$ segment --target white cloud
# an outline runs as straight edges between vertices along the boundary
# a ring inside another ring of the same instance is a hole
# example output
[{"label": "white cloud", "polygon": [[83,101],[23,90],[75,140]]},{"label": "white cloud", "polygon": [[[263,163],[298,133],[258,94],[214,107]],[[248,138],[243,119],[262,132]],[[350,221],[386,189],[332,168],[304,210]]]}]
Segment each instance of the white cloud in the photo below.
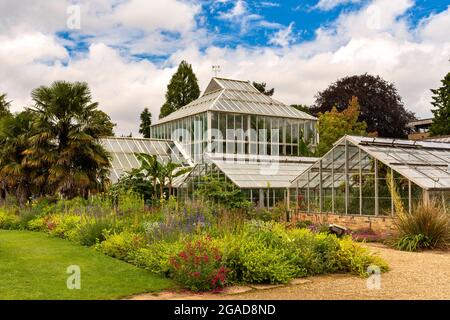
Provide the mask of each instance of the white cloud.
[{"label": "white cloud", "polygon": [[242,0],[238,0],[235,4],[229,11],[225,12],[221,12],[219,15],[220,18],[228,20],[232,20],[236,18],[241,17],[245,14],[247,13],[246,3]]},{"label": "white cloud", "polygon": [[[26,14],[13,8],[13,1],[9,7],[14,17],[23,17],[21,26],[0,24],[0,92],[6,92],[16,111],[31,103],[30,94],[31,90],[41,85],[49,85],[53,80],[87,81],[92,89],[93,97],[118,125],[117,132],[127,134],[132,130],[136,136],[139,122],[138,117],[144,107],[149,107],[155,119],[163,102],[167,84],[177,65],[183,58],[192,63],[203,90],[212,76],[211,65],[220,64],[222,69],[221,76],[267,82],[269,86],[276,88],[276,98],[287,103],[313,103],[315,94],[340,77],[365,73],[377,74],[396,85],[407,107],[421,116],[430,116],[430,89],[440,85],[440,80],[449,71],[450,41],[446,32],[450,27],[450,8],[443,12],[428,17],[412,29],[402,16],[414,4],[407,0],[390,1],[384,0],[375,0],[357,11],[343,14],[331,25],[316,30],[316,37],[311,41],[288,45],[292,30],[292,26],[280,30],[277,37],[272,37],[272,43],[280,46],[223,48],[209,45],[201,49],[207,42],[200,38],[212,36],[193,22],[198,9],[192,4],[182,8],[192,8],[186,27],[176,22],[158,22],[163,28],[185,33],[176,46],[158,32],[157,24],[145,24],[144,20],[133,26],[125,22],[121,29],[113,29],[118,10],[111,7],[111,1],[95,0],[85,12],[84,28],[91,31],[95,36],[86,55],[71,58],[61,42],[53,35],[65,22],[56,17],[41,21],[37,18],[27,18],[27,14],[31,12],[43,14],[35,8]],[[160,65],[147,61],[135,61],[119,54],[118,50],[109,45],[127,39],[127,30],[142,29],[146,36],[135,40],[130,50],[134,52],[170,52],[170,58]],[[59,11],[57,2],[51,0],[43,2],[47,9]],[[376,20],[377,14],[383,23],[366,23]],[[6,9],[3,1],[0,9]]]},{"label": "white cloud", "polygon": [[283,47],[285,47],[289,45],[296,40],[292,34],[294,24],[295,23],[291,22],[288,27],[280,29],[279,31],[274,34],[272,38],[269,39],[269,43],[272,44]]},{"label": "white cloud", "polygon": [[314,7],[314,8],[326,11],[330,10],[338,6],[350,3],[357,3],[361,1],[359,0],[319,0],[319,1]]}]

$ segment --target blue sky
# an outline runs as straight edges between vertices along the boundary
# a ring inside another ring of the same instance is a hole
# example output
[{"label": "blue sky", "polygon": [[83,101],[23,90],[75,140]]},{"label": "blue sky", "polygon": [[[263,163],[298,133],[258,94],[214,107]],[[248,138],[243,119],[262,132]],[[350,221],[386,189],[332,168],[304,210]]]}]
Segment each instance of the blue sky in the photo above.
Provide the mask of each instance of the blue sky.
[{"label": "blue sky", "polygon": [[[118,125],[117,133],[137,132],[139,112],[145,107],[149,107],[156,118],[162,104],[167,83],[181,60],[186,60],[192,64],[203,89],[212,76],[211,65],[221,64],[221,76],[247,80],[264,81],[276,89],[274,97],[286,103],[312,104],[317,93],[339,78],[348,75],[367,73],[379,75],[396,86],[406,107],[421,117],[430,116],[430,89],[439,85],[439,80],[449,71],[450,45],[450,0],[306,0],[302,1],[252,0],[166,0],[162,1],[136,0],[34,0],[25,1],[5,0],[0,3],[0,78],[0,92],[6,92],[13,101],[13,110],[18,110],[31,103],[30,93],[33,88],[56,80],[87,81],[92,89],[93,97]],[[70,9],[75,5],[80,11],[80,29],[69,29],[67,23],[74,13]]]}]

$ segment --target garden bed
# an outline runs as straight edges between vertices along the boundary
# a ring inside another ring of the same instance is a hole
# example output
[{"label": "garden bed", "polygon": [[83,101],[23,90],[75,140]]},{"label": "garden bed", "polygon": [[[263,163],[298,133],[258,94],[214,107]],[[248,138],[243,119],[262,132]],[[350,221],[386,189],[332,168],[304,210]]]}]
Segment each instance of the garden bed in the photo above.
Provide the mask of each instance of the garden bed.
[{"label": "garden bed", "polygon": [[162,204],[158,209],[145,210],[143,203],[138,197],[130,194],[121,196],[117,206],[112,206],[110,199],[93,198],[89,201],[77,199],[69,201],[62,200],[56,203],[40,203],[26,209],[4,208],[0,210],[0,228],[23,229],[45,232],[86,246],[90,246],[107,255],[127,262],[158,275],[173,279],[183,287],[193,291],[218,291],[227,285],[268,284],[285,284],[296,278],[331,273],[350,273],[365,277],[369,265],[378,265],[384,272],[388,268],[385,262],[354,241],[348,236],[341,238],[325,233],[312,231],[306,228],[297,228],[273,221],[247,220],[244,213],[211,207],[204,204],[192,204],[181,208],[172,200]]}]

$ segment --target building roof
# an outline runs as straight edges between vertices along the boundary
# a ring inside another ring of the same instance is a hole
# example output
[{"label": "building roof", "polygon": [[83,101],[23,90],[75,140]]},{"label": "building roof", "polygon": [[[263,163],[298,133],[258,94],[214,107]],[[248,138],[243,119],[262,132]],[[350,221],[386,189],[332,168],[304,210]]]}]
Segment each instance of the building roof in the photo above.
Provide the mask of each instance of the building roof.
[{"label": "building roof", "polygon": [[317,161],[317,158],[295,157],[263,156],[251,156],[239,155],[232,159],[226,158],[219,154],[207,154],[208,161],[214,164],[239,188],[289,188],[291,180],[295,178],[298,174],[304,171]]},{"label": "building roof", "polygon": [[111,174],[110,178],[113,183],[118,181],[124,173],[140,167],[140,163],[136,156],[136,153],[143,153],[151,155],[156,155],[160,162],[165,163],[171,159],[175,162],[181,163],[185,166],[192,166],[193,164],[191,160],[185,155],[182,147],[176,142],[169,140],[150,139],[138,138],[127,138],[109,137],[101,139],[101,143],[106,150],[111,154]]},{"label": "building roof", "polygon": [[261,93],[249,82],[245,81],[217,78],[212,79],[201,97],[158,121],[155,125],[161,124],[211,110],[213,111],[235,113],[252,114],[299,119],[316,120],[318,119],[293,107],[287,105]]},{"label": "building roof", "polygon": [[[350,161],[356,162],[358,151],[360,149],[408,179],[420,187],[426,190],[450,190],[450,143],[423,141],[401,140],[397,139],[373,138],[354,136],[345,136],[335,143],[333,149],[343,145],[347,141],[353,146],[358,147],[351,150],[347,156]],[[292,187],[296,187],[297,181],[303,181],[307,172],[305,172],[293,180]],[[345,155],[341,152],[336,155],[334,162],[341,164]],[[332,150],[320,159],[325,160]],[[364,167],[370,166],[369,161],[365,161]],[[315,163],[311,168],[316,167]]]},{"label": "building roof", "polygon": [[435,118],[428,118],[426,119],[421,119],[412,121],[408,123],[407,122],[407,127],[414,128],[412,127],[423,126],[428,126],[432,124],[434,119]]},{"label": "building roof", "polygon": [[426,138],[425,141],[438,142],[446,143],[450,143],[450,135],[446,135],[448,136],[435,136]]}]

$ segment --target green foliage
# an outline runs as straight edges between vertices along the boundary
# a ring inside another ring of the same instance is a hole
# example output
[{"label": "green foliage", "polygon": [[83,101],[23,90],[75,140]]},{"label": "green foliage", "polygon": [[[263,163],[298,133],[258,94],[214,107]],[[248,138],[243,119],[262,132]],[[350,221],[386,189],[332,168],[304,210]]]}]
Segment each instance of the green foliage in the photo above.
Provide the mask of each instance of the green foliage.
[{"label": "green foliage", "polygon": [[321,113],[330,112],[334,107],[340,112],[346,109],[349,101],[355,96],[358,100],[361,111],[358,118],[358,121],[367,123],[367,132],[377,132],[379,137],[400,138],[405,138],[409,131],[407,124],[411,121],[415,119],[414,114],[406,110],[394,84],[387,82],[379,76],[375,76],[367,74],[360,75],[348,76],[340,79],[333,83],[327,88],[316,95],[316,100],[314,105],[311,109],[312,114],[317,116]]},{"label": "green foliage", "polygon": [[31,164],[27,163],[25,152],[31,147],[30,136],[33,129],[34,116],[29,110],[12,115],[8,115],[0,118],[0,142],[1,146],[0,151],[0,190],[2,194],[2,198],[5,198],[5,193],[12,194],[19,200],[19,203],[24,204],[29,200],[32,194],[36,194],[43,186],[37,180],[35,184],[29,183],[35,180],[42,170],[34,168]]},{"label": "green foliage", "polygon": [[431,90],[433,94],[431,105],[432,104],[434,108],[432,111],[434,116],[433,122],[430,128],[431,135],[450,135],[450,76],[450,72],[441,80],[442,84],[440,88]]},{"label": "green foliage", "polygon": [[10,105],[10,101],[7,101],[6,98],[6,94],[0,94],[0,119],[5,116],[10,115],[10,109],[9,111]]},{"label": "green foliage", "polygon": [[81,220],[81,223],[76,230],[74,236],[73,234],[72,239],[85,246],[91,246],[97,243],[105,240],[105,232],[112,229],[113,224],[111,220],[107,218],[103,217],[101,218],[85,218]]},{"label": "green foliage", "polygon": [[185,61],[182,61],[179,66],[176,72],[172,77],[167,87],[167,91],[165,97],[166,101],[161,108],[159,117],[160,119],[167,116],[173,112],[195,100],[200,96],[200,91],[197,78],[192,69],[192,66]]},{"label": "green foliage", "polygon": [[272,209],[262,208],[258,207],[254,209],[249,211],[250,212],[246,215],[251,219],[258,220],[269,222],[267,221],[279,221],[283,218],[286,217],[286,213],[287,209],[285,203],[283,202],[278,202]]},{"label": "green foliage", "polygon": [[[118,197],[118,202],[113,205],[110,198],[97,196],[88,200],[79,198],[57,201],[43,200],[33,203],[28,214],[21,214],[13,207],[0,209],[0,228],[16,228],[23,226],[31,230],[44,232],[88,246],[94,246],[99,251],[114,258],[121,259],[152,272],[174,278],[178,283],[192,290],[209,290],[221,288],[225,283],[285,283],[293,278],[335,272],[349,272],[366,276],[367,266],[374,264],[378,266],[384,271],[387,267],[384,262],[347,238],[340,239],[333,235],[312,232],[308,229],[289,228],[284,224],[272,221],[253,220],[245,221],[246,211],[211,207],[202,203],[181,207],[172,199],[162,202],[161,206],[150,211],[144,208],[142,198],[132,194],[123,194]],[[284,212],[284,207],[280,206],[279,211]]]},{"label": "green foliage", "polygon": [[328,152],[336,141],[345,135],[353,135],[362,136],[366,135],[366,130],[367,126],[365,122],[358,122],[360,111],[357,97],[353,97],[349,102],[347,109],[340,112],[335,108],[330,111],[319,115],[319,129],[320,139],[318,147],[318,154],[321,156]]},{"label": "green foliage", "polygon": [[290,105],[290,106],[298,110],[306,113],[309,114],[311,113],[310,106],[301,104],[294,104]]},{"label": "green foliage", "polygon": [[270,89],[266,89],[266,85],[268,85],[264,82],[259,83],[255,82],[252,82],[252,85],[260,92],[268,96],[273,96],[275,89],[274,88]]},{"label": "green foliage", "polygon": [[144,138],[150,138],[150,129],[152,122],[152,115],[148,108],[145,108],[141,114],[140,115],[140,124],[139,133],[143,135]]},{"label": "green foliage", "polygon": [[42,86],[32,91],[33,107],[29,109],[33,114],[33,129],[29,139],[30,145],[26,152],[24,162],[38,170],[34,182],[42,183],[46,194],[60,193],[69,198],[79,196],[87,196],[88,191],[94,192],[103,191],[108,183],[110,162],[108,153],[99,142],[99,138],[105,135],[111,135],[113,125],[106,114],[98,109],[98,103],[92,101],[90,89],[86,83],[57,81],[50,86]]},{"label": "green foliage", "polygon": [[391,242],[397,249],[409,251],[415,251],[424,249],[444,248],[450,246],[450,218],[448,214],[444,213],[442,207],[432,201],[428,204],[421,203],[414,208],[411,214],[401,213],[396,215],[394,221],[397,233]]},{"label": "green foliage", "polygon": [[0,209],[0,229],[11,230],[17,229],[20,223],[20,220],[18,216],[11,212],[3,209]]},{"label": "green foliage", "polygon": [[104,231],[104,241],[98,243],[95,247],[99,251],[109,256],[122,260],[128,261],[128,262],[133,260],[134,254],[136,251],[143,247],[145,243],[143,235],[132,233],[134,232],[126,231],[119,233],[111,233],[108,231]]},{"label": "green foliage", "polygon": [[239,189],[234,187],[234,186],[230,181],[226,181],[224,177],[208,176],[201,177],[201,182],[198,187],[195,191],[195,196],[198,196],[211,203],[221,205],[229,209],[250,209],[251,203],[247,199],[244,193]]},{"label": "green foliage", "polygon": [[6,192],[15,195],[22,205],[34,197],[58,194],[71,198],[101,191],[105,189],[109,182],[109,156],[99,141],[100,136],[113,135],[114,125],[107,114],[98,109],[98,104],[91,101],[91,93],[86,83],[72,83],[61,81],[55,81],[50,87],[42,86],[32,91],[33,107],[27,109],[23,112],[2,117],[0,121],[0,181],[0,194],[3,199]]},{"label": "green foliage", "polygon": [[169,276],[171,267],[170,264],[170,257],[175,255],[182,251],[184,244],[180,241],[172,242],[160,241],[158,242],[152,243],[152,245],[144,248],[140,248],[134,252],[132,257],[133,263],[140,267],[148,270],[153,273],[162,275]]}]

